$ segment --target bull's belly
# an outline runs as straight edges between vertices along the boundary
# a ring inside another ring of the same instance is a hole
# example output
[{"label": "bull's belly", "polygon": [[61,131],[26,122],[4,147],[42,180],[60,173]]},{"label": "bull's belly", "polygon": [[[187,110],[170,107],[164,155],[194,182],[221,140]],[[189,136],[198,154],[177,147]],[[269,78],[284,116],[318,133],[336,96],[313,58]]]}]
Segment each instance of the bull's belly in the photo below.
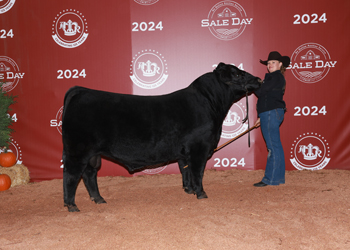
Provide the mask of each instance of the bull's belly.
[{"label": "bull's belly", "polygon": [[148,168],[157,168],[161,166],[164,166],[170,163],[173,163],[177,161],[177,159],[167,160],[161,160],[157,161],[153,160],[135,159],[131,160],[127,159],[128,160],[117,158],[112,158],[117,162],[115,163],[120,163],[121,165],[125,167],[131,172]]},{"label": "bull's belly", "polygon": [[171,162],[176,162],[181,156],[174,149],[173,151],[169,150],[158,150],[154,148],[132,149],[127,150],[124,148],[123,150],[113,151],[115,152],[104,154],[108,157],[116,161],[128,168],[128,170],[133,171],[141,169],[152,166],[156,166],[165,165]]}]

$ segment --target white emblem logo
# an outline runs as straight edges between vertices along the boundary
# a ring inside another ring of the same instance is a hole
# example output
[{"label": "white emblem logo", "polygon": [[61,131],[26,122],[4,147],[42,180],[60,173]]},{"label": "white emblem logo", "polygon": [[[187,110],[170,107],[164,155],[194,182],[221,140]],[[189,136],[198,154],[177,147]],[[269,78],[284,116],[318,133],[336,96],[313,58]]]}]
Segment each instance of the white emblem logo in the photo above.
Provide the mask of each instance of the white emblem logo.
[{"label": "white emblem logo", "polygon": [[12,8],[15,2],[15,0],[8,0],[3,3],[1,3],[2,2],[4,1],[1,0],[0,3],[0,10],[0,14],[2,14],[6,12]]},{"label": "white emblem logo", "polygon": [[14,89],[17,85],[20,79],[23,79],[25,73],[21,73],[18,66],[15,61],[8,57],[4,56],[0,56],[0,81],[5,83],[1,86],[4,92],[8,92]]},{"label": "white emblem logo", "polygon": [[246,112],[246,107],[241,103],[234,103],[230,109],[223,123],[221,137],[223,138],[230,139],[235,137],[242,133],[248,129],[248,125],[246,124],[242,124],[242,121],[245,116]]},{"label": "white emblem logo", "polygon": [[203,19],[201,22],[201,27],[208,27],[211,33],[217,38],[223,40],[232,40],[238,37],[242,34],[246,27],[246,26],[251,24],[253,18],[248,18],[246,13],[243,7],[239,4],[233,1],[221,1],[214,6],[210,11],[207,19]]},{"label": "white emblem logo", "polygon": [[74,48],[79,46],[85,41],[88,36],[87,29],[88,28],[86,20],[84,16],[81,12],[74,10],[70,9],[70,10],[66,9],[59,13],[55,18],[54,23],[52,29],[52,36],[55,42],[59,45],[66,48]]},{"label": "white emblem logo", "polygon": [[151,5],[159,1],[160,0],[134,0],[135,2],[141,5]]},{"label": "white emblem logo", "polygon": [[328,143],[325,138],[320,135],[316,133],[308,133],[298,136],[292,145],[291,152],[291,158],[290,160],[294,167],[300,170],[306,169],[309,170],[318,170],[322,169],[329,163],[330,159],[330,151]]},{"label": "white emblem logo", "polygon": [[130,78],[136,85],[144,89],[153,89],[158,87],[162,85],[166,81],[168,77],[167,70],[167,65],[166,61],[162,55],[154,50],[143,50],[145,51],[138,52],[133,58],[131,65],[131,74]]},{"label": "white emblem logo", "polygon": [[307,43],[298,47],[293,53],[291,59],[291,63],[288,69],[290,69],[295,77],[302,82],[307,83],[314,83],[319,81],[323,79],[328,73],[330,69],[335,67],[337,61],[331,61],[331,58],[328,52],[323,46],[316,43]]}]

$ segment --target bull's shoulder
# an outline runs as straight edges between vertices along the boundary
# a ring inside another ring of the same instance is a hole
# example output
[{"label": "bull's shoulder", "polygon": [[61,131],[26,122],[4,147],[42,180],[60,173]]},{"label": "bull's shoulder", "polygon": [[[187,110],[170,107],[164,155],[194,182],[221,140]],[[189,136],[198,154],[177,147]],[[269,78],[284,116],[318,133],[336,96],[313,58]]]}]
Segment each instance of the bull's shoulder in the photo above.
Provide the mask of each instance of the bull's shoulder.
[{"label": "bull's shoulder", "polygon": [[219,92],[222,91],[222,83],[219,81],[214,72],[211,72],[204,74],[199,77],[195,80],[193,81],[189,87],[191,88],[199,94],[206,96],[209,94],[207,93],[213,93],[219,91]]},{"label": "bull's shoulder", "polygon": [[200,76],[192,82],[190,86],[191,86],[196,89],[203,89],[211,88],[219,83],[217,77],[216,77],[214,72],[209,72]]}]

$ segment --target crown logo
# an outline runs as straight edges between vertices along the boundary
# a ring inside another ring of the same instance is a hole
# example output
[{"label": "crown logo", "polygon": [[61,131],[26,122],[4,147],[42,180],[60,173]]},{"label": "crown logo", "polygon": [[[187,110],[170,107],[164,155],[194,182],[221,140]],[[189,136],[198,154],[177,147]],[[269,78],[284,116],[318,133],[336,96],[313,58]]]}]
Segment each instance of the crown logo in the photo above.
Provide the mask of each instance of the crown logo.
[{"label": "crown logo", "polygon": [[304,157],[305,160],[314,160],[318,158],[316,157],[322,157],[321,155],[322,151],[320,150],[318,146],[314,146],[310,143],[308,146],[302,145],[301,145],[299,149],[299,153],[302,153]]},{"label": "crown logo", "polygon": [[230,109],[224,121],[224,125],[229,126],[233,126],[237,123],[239,123],[239,120],[240,118],[236,112],[232,112]]},{"label": "crown logo", "polygon": [[138,69],[141,69],[143,76],[148,77],[152,77],[156,75],[157,74],[161,74],[159,73],[160,67],[158,67],[157,63],[152,63],[149,59],[146,63],[144,62],[139,62]]},{"label": "crown logo", "polygon": [[63,30],[65,35],[68,36],[72,36],[76,35],[77,32],[80,33],[80,27],[77,22],[73,22],[70,20],[67,21],[69,22],[60,22],[60,29],[62,29]]}]

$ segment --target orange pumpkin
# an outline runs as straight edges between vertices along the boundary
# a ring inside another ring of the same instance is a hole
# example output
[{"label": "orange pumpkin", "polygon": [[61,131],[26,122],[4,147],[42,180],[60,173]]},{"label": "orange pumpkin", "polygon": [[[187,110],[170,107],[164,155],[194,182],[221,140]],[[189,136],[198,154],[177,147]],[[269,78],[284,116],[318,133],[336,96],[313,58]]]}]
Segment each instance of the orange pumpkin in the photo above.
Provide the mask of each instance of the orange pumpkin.
[{"label": "orange pumpkin", "polygon": [[11,184],[11,180],[9,176],[5,174],[0,174],[0,191],[4,191],[10,188]]},{"label": "orange pumpkin", "polygon": [[0,166],[5,167],[11,167],[16,164],[16,157],[14,153],[9,151],[5,152],[0,153]]}]

